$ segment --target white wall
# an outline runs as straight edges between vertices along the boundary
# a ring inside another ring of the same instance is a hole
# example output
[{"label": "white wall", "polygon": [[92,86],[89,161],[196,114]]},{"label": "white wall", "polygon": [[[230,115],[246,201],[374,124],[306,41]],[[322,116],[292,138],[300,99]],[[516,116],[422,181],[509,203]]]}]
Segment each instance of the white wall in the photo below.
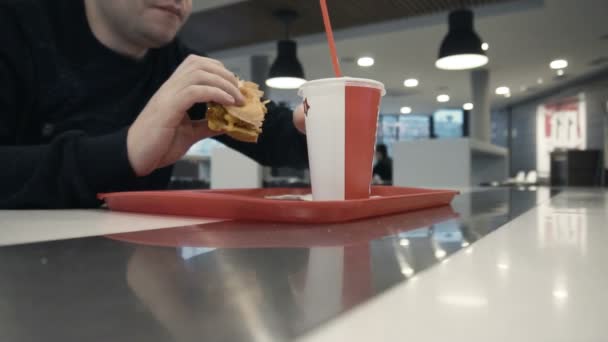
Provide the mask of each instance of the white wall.
[{"label": "white wall", "polygon": [[471,170],[470,149],[468,139],[440,139],[436,140],[425,140],[398,142],[393,145],[393,183],[397,186],[432,187],[465,188],[470,187]]},{"label": "white wall", "polygon": [[238,152],[226,147],[221,147],[213,150],[211,157],[211,189],[228,189],[251,188],[258,188],[262,186],[262,168],[258,163]]}]

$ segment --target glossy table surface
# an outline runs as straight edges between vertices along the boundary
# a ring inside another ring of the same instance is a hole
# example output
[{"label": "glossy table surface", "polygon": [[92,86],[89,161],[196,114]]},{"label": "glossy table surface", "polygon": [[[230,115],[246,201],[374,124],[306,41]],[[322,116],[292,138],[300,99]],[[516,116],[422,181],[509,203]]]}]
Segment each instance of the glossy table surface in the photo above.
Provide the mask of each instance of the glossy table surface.
[{"label": "glossy table surface", "polygon": [[496,231],[437,266],[391,289],[302,338],[300,342],[345,341],[527,341],[564,341],[591,342],[608,341],[608,265],[608,192],[599,190],[569,189],[519,216]]},{"label": "glossy table surface", "polygon": [[[98,230],[114,235],[86,237],[87,221],[81,219],[82,233],[69,240],[64,232],[57,240],[11,245],[0,246],[0,341],[285,341],[297,339],[331,341],[342,335],[349,340],[403,340],[387,332],[411,324],[409,336],[433,340],[445,339],[457,333],[436,331],[436,325],[457,329],[454,322],[442,323],[440,319],[460,319],[463,323],[483,325],[488,316],[510,312],[515,323],[520,314],[512,305],[524,311],[540,306],[538,284],[517,281],[543,273],[562,272],[562,283],[551,284],[548,275],[549,300],[567,296],[571,277],[585,277],[592,261],[601,254],[594,243],[608,242],[604,231],[591,232],[599,222],[589,218],[579,221],[581,206],[564,197],[568,190],[553,198],[557,191],[542,188],[535,191],[499,189],[469,192],[457,197],[452,206],[343,224],[306,226],[239,222],[183,221],[182,227],[119,233],[135,229]],[[579,200],[590,209],[605,214],[606,202],[586,200],[582,191]],[[565,263],[562,269],[546,255],[517,250],[534,243],[536,248]],[[520,298],[503,298],[495,306],[493,301],[503,287],[522,294]],[[527,216],[539,210],[546,210],[541,222]],[[510,273],[517,272],[516,288],[507,280]],[[607,288],[606,277],[601,277],[593,286]],[[437,294],[440,285],[455,291]],[[474,326],[460,326],[461,331],[480,329]],[[554,207],[563,208],[555,217],[552,211]],[[486,263],[493,267],[491,276],[487,274]],[[512,237],[508,234],[515,229],[523,230]],[[470,314],[481,307],[486,311]],[[507,320],[503,326],[513,328]],[[418,330],[429,333],[415,335]]]}]

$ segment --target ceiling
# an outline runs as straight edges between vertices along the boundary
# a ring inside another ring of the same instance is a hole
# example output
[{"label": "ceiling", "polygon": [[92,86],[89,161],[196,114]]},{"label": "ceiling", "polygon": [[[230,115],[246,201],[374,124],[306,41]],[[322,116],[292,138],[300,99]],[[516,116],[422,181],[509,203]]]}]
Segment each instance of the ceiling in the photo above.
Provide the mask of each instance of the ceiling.
[{"label": "ceiling", "polygon": [[205,11],[234,4],[236,3],[246,1],[244,0],[192,0],[193,10],[194,13],[202,11]]},{"label": "ceiling", "polygon": [[[499,86],[510,86],[513,97],[509,99],[493,95],[493,106],[499,106],[550,88],[574,78],[593,73],[608,67],[607,63],[590,64],[594,60],[608,56],[608,28],[605,15],[608,11],[608,0],[519,0],[521,1],[497,3],[476,8],[476,28],[483,40],[489,43],[489,66],[492,91]],[[470,73],[465,71],[438,71],[434,66],[439,45],[447,30],[446,18],[447,12],[436,14],[429,14],[336,30],[337,48],[343,60],[342,67],[345,75],[377,79],[385,83],[390,92],[383,101],[382,111],[386,113],[397,112],[401,106],[411,106],[414,113],[428,114],[441,107],[459,107],[470,100]],[[331,77],[332,71],[324,35],[318,33],[298,37],[300,58],[308,79]],[[228,67],[243,75],[249,75],[249,56],[254,55],[268,55],[272,61],[275,53],[275,45],[273,41],[213,52],[212,56],[223,60]],[[569,62],[565,77],[557,79],[554,71],[549,68],[549,62],[556,58],[566,58]],[[359,67],[352,61],[363,54],[373,56],[377,62],[373,67],[365,69]],[[218,29],[211,35],[200,31],[199,38],[187,40],[193,47],[206,51],[207,36],[217,35]],[[296,97],[295,92],[271,91],[272,99],[293,101]],[[410,77],[419,78],[420,86],[412,90],[403,87],[403,80]],[[438,104],[435,99],[440,92],[450,94],[451,101],[443,105]],[[434,1],[434,3],[452,6],[456,1]],[[269,19],[262,25],[257,21],[256,26],[272,25],[273,20]],[[407,0],[390,2],[396,4],[412,3]],[[235,32],[243,32],[240,22]],[[541,85],[537,83],[539,77],[544,81]],[[222,7],[227,10],[236,4]],[[253,0],[244,3],[258,3]],[[339,22],[336,15],[334,22]]]},{"label": "ceiling", "polygon": [[[324,30],[320,10],[319,1],[307,0],[264,0],[232,1],[217,0],[207,2],[199,1],[194,3],[196,9],[207,3],[216,3],[215,7],[193,14],[181,33],[185,40],[196,40],[205,47],[207,52],[215,51],[263,42],[275,40],[278,34],[283,34],[284,30],[283,23],[273,17],[273,13],[278,10],[287,9],[297,12],[299,17],[292,25],[290,30],[293,36],[300,36],[318,33]],[[441,12],[465,6],[473,7],[488,4],[505,2],[514,0],[353,0],[343,1],[331,0],[326,3],[332,17],[332,25],[337,30],[396,19],[400,19]],[[200,34],[204,32],[213,32],[213,34]]]}]

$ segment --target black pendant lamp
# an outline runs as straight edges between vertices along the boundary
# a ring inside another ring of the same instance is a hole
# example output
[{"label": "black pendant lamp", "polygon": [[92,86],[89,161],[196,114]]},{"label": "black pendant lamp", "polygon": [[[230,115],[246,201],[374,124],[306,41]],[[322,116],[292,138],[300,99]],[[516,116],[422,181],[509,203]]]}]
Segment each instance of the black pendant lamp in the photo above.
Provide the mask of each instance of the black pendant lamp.
[{"label": "black pendant lamp", "polygon": [[277,45],[278,51],[277,56],[270,69],[269,73],[269,77],[266,81],[266,85],[272,88],[285,89],[296,89],[306,82],[302,66],[297,57],[297,45],[295,41],[289,39],[289,27],[292,21],[297,18],[297,13],[289,10],[279,10],[274,15],[285,24],[285,39],[278,41]]},{"label": "black pendant lamp", "polygon": [[468,9],[462,9],[453,11],[449,14],[449,30],[440,47],[439,56],[436,62],[436,67],[440,69],[449,70],[463,70],[472,69],[486,65],[489,60],[482,48],[482,41],[474,29],[474,15],[472,11]]}]

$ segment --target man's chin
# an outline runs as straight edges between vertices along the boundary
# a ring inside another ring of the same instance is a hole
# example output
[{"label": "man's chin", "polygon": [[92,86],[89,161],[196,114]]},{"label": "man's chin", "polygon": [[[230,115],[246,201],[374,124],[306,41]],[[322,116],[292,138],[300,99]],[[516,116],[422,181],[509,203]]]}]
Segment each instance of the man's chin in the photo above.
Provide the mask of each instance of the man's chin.
[{"label": "man's chin", "polygon": [[159,48],[168,44],[175,39],[176,35],[177,35],[177,31],[173,31],[169,29],[161,32],[157,31],[153,32],[149,32],[145,35],[145,39],[149,48]]}]

